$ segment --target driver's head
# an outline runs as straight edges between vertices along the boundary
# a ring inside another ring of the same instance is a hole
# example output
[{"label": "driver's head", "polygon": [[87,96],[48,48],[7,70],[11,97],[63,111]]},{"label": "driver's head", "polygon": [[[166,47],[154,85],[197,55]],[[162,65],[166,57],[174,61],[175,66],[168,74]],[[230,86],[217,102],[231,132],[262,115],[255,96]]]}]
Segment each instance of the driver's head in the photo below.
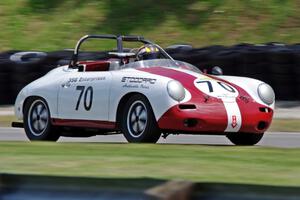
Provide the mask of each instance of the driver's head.
[{"label": "driver's head", "polygon": [[146,44],[144,45],[138,49],[136,56],[137,54],[137,60],[145,60],[156,59],[160,57],[160,50],[154,45],[150,44]]}]

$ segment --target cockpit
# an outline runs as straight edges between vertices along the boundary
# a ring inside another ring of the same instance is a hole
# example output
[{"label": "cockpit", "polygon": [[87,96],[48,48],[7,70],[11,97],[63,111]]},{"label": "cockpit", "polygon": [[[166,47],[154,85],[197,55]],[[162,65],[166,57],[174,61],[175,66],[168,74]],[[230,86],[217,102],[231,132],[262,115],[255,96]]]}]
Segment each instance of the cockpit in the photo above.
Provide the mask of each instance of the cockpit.
[{"label": "cockpit", "polygon": [[[150,41],[143,38],[139,36],[126,36],[104,35],[88,35],[83,37],[78,41],[74,50],[74,53],[70,62],[69,68],[73,69],[77,69],[82,72],[95,71],[110,71],[126,69],[131,68],[139,68],[162,67],[166,67],[181,68],[191,70],[196,72],[200,72],[200,70],[194,66],[190,64],[180,61],[175,60],[166,52],[159,45],[155,44]],[[79,50],[82,43],[88,39],[92,38],[101,39],[117,39],[117,47],[116,51],[107,52],[107,59],[99,60],[78,61]],[[125,51],[123,48],[123,41],[132,42],[140,42],[144,44],[139,48],[135,48]]]}]

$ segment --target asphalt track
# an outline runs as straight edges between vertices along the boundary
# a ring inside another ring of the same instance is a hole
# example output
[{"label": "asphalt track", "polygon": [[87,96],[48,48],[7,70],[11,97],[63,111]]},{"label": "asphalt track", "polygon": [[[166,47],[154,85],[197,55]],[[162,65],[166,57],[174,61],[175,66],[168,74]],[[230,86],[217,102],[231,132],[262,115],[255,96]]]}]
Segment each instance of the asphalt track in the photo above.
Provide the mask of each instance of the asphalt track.
[{"label": "asphalt track", "polygon": [[[228,139],[224,136],[218,136],[196,135],[170,135],[165,139],[161,138],[157,143],[166,144],[192,144],[207,145],[226,146],[230,146],[232,145]],[[262,140],[256,146],[276,147],[287,148],[300,148],[300,133],[280,132],[266,132]],[[97,136],[85,138],[73,138],[61,137],[58,142],[87,142],[110,143],[127,143],[126,139],[121,135],[108,135],[106,136]],[[0,141],[29,141],[26,137],[23,129],[17,128],[0,128]]]}]

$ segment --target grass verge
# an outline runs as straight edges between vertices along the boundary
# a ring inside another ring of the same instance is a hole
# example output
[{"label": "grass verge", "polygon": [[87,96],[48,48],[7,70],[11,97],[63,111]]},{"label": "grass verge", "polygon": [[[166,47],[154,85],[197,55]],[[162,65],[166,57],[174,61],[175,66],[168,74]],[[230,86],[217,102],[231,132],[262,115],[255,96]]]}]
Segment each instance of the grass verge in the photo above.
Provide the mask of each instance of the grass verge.
[{"label": "grass verge", "polygon": [[121,178],[137,178],[182,179],[194,181],[208,182],[244,183],[255,184],[300,186],[300,162],[299,157],[300,153],[300,149],[286,149],[254,147],[237,147],[189,145],[141,144],[95,144],[87,143],[83,144],[73,143],[48,143],[34,142],[30,143],[18,142],[0,142],[0,173],[41,174],[71,176],[103,177],[112,178],[116,177]]},{"label": "grass verge", "polygon": [[0,115],[0,127],[10,127],[12,122],[15,121],[17,121],[17,118],[15,116],[11,115]]},{"label": "grass verge", "polygon": [[[1,0],[0,7],[0,30],[0,51],[12,49],[45,51],[72,48],[80,37],[86,34],[123,34],[142,35],[164,46],[174,43],[190,43],[197,47],[206,45],[219,44],[229,45],[243,42],[258,43],[279,41],[289,43],[295,43],[299,42],[300,29],[299,25],[300,21],[299,12],[300,5],[298,0],[272,1],[262,1],[256,0],[248,1],[230,0],[226,1],[214,0],[197,1],[167,0],[158,2],[152,1],[141,1],[105,0],[101,1],[91,0],[80,1],[60,0],[43,1],[39,0],[20,0],[16,1],[6,0]],[[101,48],[111,48],[113,43],[102,42]]]},{"label": "grass verge", "polygon": [[300,132],[300,119],[273,119],[273,121],[270,128],[269,127],[268,131],[275,132]]}]

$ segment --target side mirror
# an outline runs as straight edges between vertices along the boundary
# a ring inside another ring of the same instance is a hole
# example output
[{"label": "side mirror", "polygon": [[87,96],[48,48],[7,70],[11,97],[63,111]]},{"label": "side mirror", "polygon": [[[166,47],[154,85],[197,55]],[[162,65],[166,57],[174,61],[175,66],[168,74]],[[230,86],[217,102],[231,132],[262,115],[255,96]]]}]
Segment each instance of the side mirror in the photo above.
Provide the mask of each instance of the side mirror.
[{"label": "side mirror", "polygon": [[214,75],[223,75],[223,71],[220,67],[216,66],[212,68],[212,72],[210,72]]}]

